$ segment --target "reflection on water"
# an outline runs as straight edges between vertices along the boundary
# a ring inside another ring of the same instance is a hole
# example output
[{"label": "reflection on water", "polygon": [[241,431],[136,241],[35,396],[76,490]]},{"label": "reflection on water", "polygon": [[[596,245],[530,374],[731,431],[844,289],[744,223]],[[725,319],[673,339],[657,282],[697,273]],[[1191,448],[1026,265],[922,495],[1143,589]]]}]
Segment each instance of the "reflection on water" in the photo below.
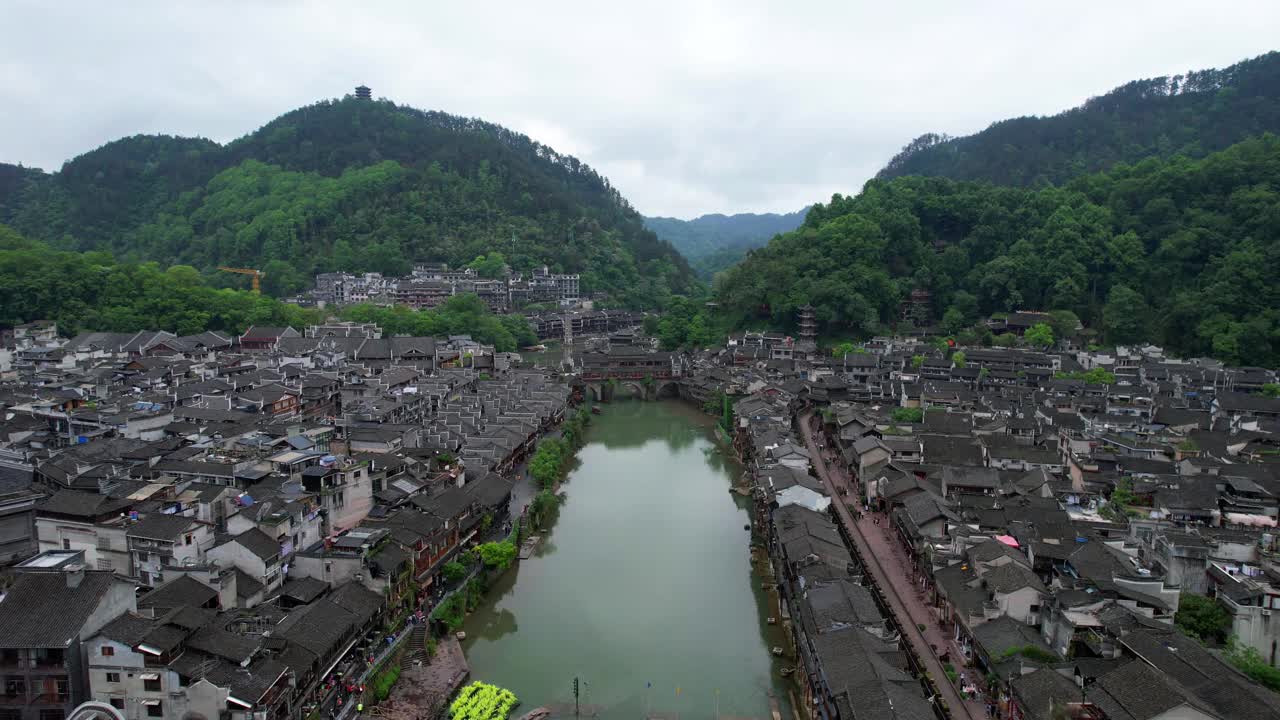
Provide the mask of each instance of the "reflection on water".
[{"label": "reflection on water", "polygon": [[600,717],[636,719],[647,712],[699,717],[713,717],[718,697],[720,714],[763,719],[769,717],[768,693],[776,693],[788,718],[787,698],[768,648],[781,642],[763,619],[765,600],[750,566],[747,501],[727,491],[740,470],[710,439],[713,419],[680,402],[613,402],[595,417],[577,466],[565,487],[567,499],[538,553],[498,580],[485,606],[468,620],[465,647],[475,678],[511,688],[522,699],[521,713],[548,703],[571,703],[573,678],[582,681],[582,702],[598,706]]}]

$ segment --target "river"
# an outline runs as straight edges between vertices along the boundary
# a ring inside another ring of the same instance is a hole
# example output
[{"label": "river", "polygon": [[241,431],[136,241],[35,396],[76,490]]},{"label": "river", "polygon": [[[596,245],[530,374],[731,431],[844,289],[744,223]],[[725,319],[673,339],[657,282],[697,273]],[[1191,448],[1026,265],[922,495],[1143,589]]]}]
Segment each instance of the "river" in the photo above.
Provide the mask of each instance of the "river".
[{"label": "river", "polygon": [[605,406],[602,415],[593,417],[587,440],[564,487],[567,499],[537,554],[496,580],[484,606],[466,620],[464,648],[475,678],[511,689],[522,701],[514,716],[546,704],[573,704],[573,678],[581,679],[581,702],[607,719],[643,720],[646,714],[699,718],[720,715],[764,719],[770,717],[769,692],[775,693],[785,719],[792,718],[789,701],[769,646],[782,644],[777,628],[765,624],[767,600],[749,562],[748,501],[728,491],[740,468],[714,444],[713,419],[678,401],[624,401]]}]

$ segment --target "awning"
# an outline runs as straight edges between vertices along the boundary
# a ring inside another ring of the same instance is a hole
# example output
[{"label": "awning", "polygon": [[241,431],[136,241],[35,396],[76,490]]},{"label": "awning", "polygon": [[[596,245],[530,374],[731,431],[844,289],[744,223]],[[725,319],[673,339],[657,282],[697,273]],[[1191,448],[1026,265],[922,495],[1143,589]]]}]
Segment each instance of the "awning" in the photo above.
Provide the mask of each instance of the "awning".
[{"label": "awning", "polygon": [[239,699],[231,695],[227,695],[227,701],[234,704],[239,705],[245,708],[253,708],[252,704]]},{"label": "awning", "polygon": [[1229,512],[1224,514],[1224,519],[1229,523],[1249,526],[1262,527],[1276,527],[1277,523],[1276,519],[1268,516],[1247,514],[1243,513],[1231,513]]},{"label": "awning", "polygon": [[146,706],[159,706],[162,702],[159,700],[149,699],[147,700],[143,700],[142,704]]},{"label": "awning", "polygon": [[137,649],[145,653],[157,656],[163,655],[159,649],[155,648],[149,646],[144,644],[140,644]]},{"label": "awning", "polygon": [[159,680],[161,676],[157,673],[143,673],[139,676],[143,681],[150,680]]},{"label": "awning", "polygon": [[1007,535],[1000,535],[994,538],[999,542],[1014,548],[1019,547],[1019,543],[1014,537]]}]

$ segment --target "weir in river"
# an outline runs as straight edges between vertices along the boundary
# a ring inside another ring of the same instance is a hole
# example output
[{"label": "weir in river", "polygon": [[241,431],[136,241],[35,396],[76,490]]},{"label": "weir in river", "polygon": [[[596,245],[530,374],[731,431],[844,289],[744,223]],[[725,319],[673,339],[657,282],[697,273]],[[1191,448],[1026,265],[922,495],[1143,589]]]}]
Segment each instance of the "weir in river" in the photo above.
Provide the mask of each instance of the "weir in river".
[{"label": "weir in river", "polygon": [[729,491],[741,469],[712,438],[713,418],[677,401],[615,403],[596,416],[565,487],[566,501],[535,553],[496,581],[481,609],[466,620],[464,646],[474,678],[511,689],[521,699],[515,717],[539,706],[551,706],[557,716],[572,715],[576,677],[583,715],[634,720],[646,717],[721,718],[792,718],[788,693],[779,671],[784,663],[770,655],[770,647],[784,644],[779,629],[766,623],[768,601],[750,562],[749,501]]}]

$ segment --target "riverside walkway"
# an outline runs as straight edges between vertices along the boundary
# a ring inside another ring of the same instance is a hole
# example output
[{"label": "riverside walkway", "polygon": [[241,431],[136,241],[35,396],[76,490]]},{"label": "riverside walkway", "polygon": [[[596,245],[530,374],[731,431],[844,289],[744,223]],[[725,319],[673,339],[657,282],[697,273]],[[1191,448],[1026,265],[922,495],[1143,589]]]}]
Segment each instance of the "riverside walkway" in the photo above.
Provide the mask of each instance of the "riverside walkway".
[{"label": "riverside walkway", "polygon": [[[838,469],[832,470],[822,452],[818,449],[812,411],[806,411],[800,417],[801,432],[815,468],[833,502],[839,520],[857,547],[862,563],[880,590],[901,627],[902,632],[933,681],[954,720],[976,720],[987,717],[983,704],[977,700],[964,700],[946,675],[935,648],[945,650],[950,644],[938,626],[936,617],[918,595],[911,580],[912,571],[904,554],[886,535],[887,524],[876,525],[868,514],[860,524],[854,519],[838,489],[842,487],[848,491],[848,497],[858,497],[847,474]],[[927,628],[923,633],[919,628],[920,624]]]}]

